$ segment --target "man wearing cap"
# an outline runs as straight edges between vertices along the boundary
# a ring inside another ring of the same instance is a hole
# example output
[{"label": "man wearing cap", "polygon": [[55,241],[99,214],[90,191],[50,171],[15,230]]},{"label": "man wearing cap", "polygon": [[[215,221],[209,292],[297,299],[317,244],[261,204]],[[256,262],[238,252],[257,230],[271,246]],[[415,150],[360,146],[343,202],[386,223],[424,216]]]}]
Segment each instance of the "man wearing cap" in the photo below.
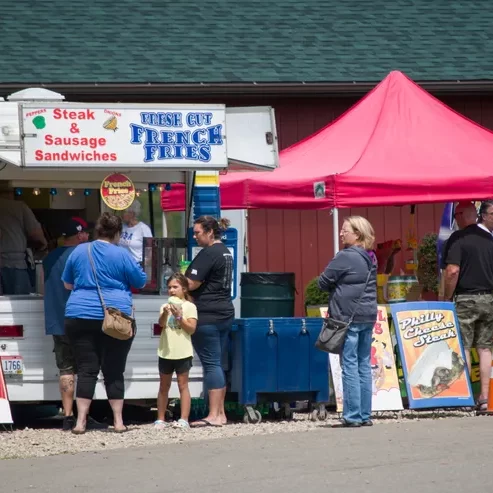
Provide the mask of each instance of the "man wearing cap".
[{"label": "man wearing cap", "polygon": [[63,429],[66,431],[71,430],[75,423],[73,415],[74,387],[74,376],[76,372],[75,362],[72,350],[64,331],[65,306],[71,292],[66,290],[61,279],[67,259],[76,246],[89,240],[89,225],[82,219],[78,217],[71,217],[64,226],[62,232],[64,239],[64,245],[55,249],[43,260],[44,278],[44,297],[45,329],[46,335],[52,335],[54,340],[54,350],[57,367],[59,371],[59,385],[64,413]]}]

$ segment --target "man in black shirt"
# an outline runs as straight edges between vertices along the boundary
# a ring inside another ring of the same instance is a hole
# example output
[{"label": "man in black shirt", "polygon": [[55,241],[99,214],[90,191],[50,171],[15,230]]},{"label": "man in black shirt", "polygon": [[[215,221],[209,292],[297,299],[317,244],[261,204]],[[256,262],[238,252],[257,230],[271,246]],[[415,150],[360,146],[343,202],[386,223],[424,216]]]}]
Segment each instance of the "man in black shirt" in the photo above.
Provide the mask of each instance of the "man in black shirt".
[{"label": "man in black shirt", "polygon": [[477,213],[476,208],[471,201],[467,202],[459,202],[455,209],[454,216],[456,222],[459,230],[452,233],[443,246],[442,263],[441,269],[446,269],[446,261],[448,252],[455,239],[460,236],[460,231],[471,225],[476,224],[477,220]]},{"label": "man in black shirt", "polygon": [[451,301],[454,296],[461,333],[466,355],[469,372],[471,371],[471,362],[470,351],[473,347],[477,349],[480,362],[480,378],[481,392],[478,399],[478,411],[486,411],[492,358],[491,348],[493,343],[493,201],[485,201],[481,205],[478,224],[472,224],[453,234],[456,236],[450,244],[445,262],[447,266],[444,274],[445,284],[444,298]]}]

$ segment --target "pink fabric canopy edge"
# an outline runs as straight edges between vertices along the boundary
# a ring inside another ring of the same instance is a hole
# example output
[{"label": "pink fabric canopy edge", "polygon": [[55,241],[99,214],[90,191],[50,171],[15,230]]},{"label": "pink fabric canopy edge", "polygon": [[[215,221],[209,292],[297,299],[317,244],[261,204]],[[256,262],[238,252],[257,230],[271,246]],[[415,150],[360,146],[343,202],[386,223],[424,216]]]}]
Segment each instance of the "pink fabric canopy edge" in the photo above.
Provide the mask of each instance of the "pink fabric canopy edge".
[{"label": "pink fabric canopy edge", "polygon": [[[272,208],[283,209],[317,209],[438,202],[481,199],[493,196],[493,133],[446,106],[400,72],[390,73],[382,82],[339,118],[312,135],[280,152],[280,167],[271,172],[235,172],[220,177],[222,209]],[[175,185],[171,191],[162,193],[163,210],[184,210],[184,187]]]}]

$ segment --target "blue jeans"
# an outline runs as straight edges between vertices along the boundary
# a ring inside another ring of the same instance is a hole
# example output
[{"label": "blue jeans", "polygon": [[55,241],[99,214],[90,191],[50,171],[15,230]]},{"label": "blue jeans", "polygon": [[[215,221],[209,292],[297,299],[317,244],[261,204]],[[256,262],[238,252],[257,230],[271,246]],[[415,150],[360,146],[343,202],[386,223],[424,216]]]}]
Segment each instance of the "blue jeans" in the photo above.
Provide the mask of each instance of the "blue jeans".
[{"label": "blue jeans", "polygon": [[204,386],[206,390],[214,390],[226,387],[226,379],[222,363],[228,348],[229,335],[233,322],[233,318],[226,321],[208,325],[199,325],[192,337],[192,342],[195,350],[202,364],[204,375]]},{"label": "blue jeans", "polygon": [[343,419],[349,423],[360,423],[369,421],[371,416],[372,396],[372,384],[371,365],[370,365],[373,323],[352,323],[349,328],[344,344],[341,356],[343,391]]}]

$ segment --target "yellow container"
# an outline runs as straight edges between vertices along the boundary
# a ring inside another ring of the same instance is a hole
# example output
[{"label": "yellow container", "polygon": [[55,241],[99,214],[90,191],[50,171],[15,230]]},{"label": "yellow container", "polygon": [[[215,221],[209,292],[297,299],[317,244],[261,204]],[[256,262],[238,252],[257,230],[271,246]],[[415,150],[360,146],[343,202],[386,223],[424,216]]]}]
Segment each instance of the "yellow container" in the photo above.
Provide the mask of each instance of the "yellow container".
[{"label": "yellow container", "polygon": [[408,295],[413,289],[413,287],[418,286],[418,279],[414,276],[390,276],[385,290],[388,303],[396,303],[403,302],[407,301]]},{"label": "yellow container", "polygon": [[320,306],[308,305],[310,306],[306,306],[306,313],[307,317],[312,318],[318,318],[322,317],[320,309],[322,308],[326,310],[328,308],[325,306]]},{"label": "yellow container", "polygon": [[385,291],[385,287],[387,283],[389,275],[385,274],[377,274],[377,302],[380,304],[385,304],[386,302]]},{"label": "yellow container", "polygon": [[397,303],[406,301],[407,291],[407,283],[405,279],[406,276],[390,276],[387,283],[385,291],[388,303]]}]

